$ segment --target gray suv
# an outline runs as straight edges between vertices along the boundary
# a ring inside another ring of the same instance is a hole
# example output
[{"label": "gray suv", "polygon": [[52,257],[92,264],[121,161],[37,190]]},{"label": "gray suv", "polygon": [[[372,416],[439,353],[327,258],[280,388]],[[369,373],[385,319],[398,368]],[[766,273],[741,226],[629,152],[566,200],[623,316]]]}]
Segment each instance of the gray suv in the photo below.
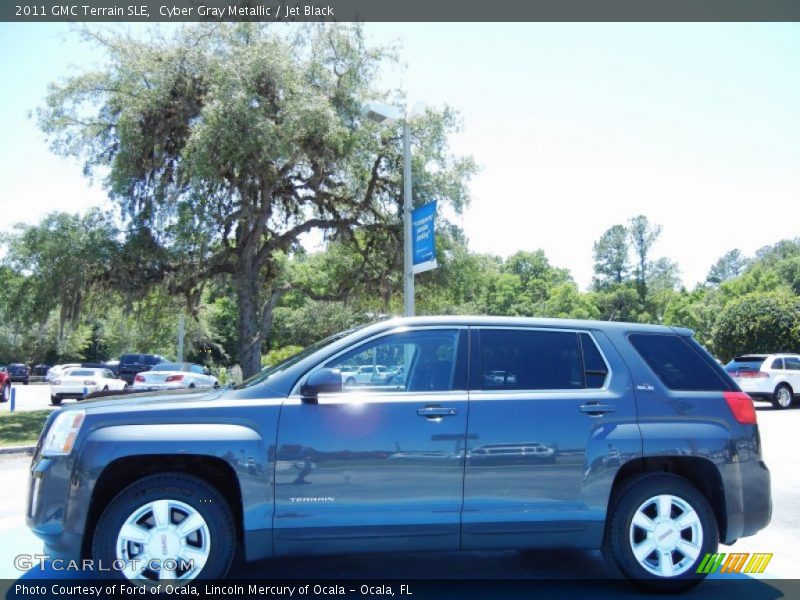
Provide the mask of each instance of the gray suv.
[{"label": "gray suv", "polygon": [[[48,420],[33,459],[26,520],[53,558],[91,558],[102,576],[122,578],[147,586],[165,579],[181,582],[225,576],[238,548],[247,561],[279,556],[355,552],[572,547],[601,548],[623,574],[643,588],[671,591],[687,590],[704,576],[696,572],[706,554],[766,527],[771,516],[770,474],[763,461],[753,402],[684,329],[624,323],[488,317],[430,317],[386,321],[334,336],[232,389],[99,400],[57,410]],[[380,364],[398,375],[388,380],[343,386],[342,372],[352,364]]]}]

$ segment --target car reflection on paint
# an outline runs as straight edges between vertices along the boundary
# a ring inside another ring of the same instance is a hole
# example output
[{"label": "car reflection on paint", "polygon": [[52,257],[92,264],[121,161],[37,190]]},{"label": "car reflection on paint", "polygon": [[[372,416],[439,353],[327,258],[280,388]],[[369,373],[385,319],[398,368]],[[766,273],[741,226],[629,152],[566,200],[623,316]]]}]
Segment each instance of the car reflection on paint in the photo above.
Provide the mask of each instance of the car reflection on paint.
[{"label": "car reflection on paint", "polygon": [[470,463],[474,465],[491,465],[524,463],[533,464],[555,463],[556,455],[555,449],[551,446],[536,442],[524,442],[522,443],[507,443],[487,444],[473,448],[470,453]]}]

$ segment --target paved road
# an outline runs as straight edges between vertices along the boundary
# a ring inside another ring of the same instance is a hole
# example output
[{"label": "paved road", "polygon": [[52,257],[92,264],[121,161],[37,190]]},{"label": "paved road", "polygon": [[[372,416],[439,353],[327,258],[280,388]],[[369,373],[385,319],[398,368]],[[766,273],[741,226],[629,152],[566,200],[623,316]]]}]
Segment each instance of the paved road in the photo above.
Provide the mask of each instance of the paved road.
[{"label": "paved road", "polygon": [[[521,554],[516,552],[494,551],[484,552],[365,555],[284,559],[236,565],[232,576],[246,578],[279,578],[302,581],[310,577],[370,581],[389,578],[399,580],[410,579],[439,580],[445,579],[524,580],[539,578],[559,580],[551,584],[537,584],[535,596],[614,598],[640,595],[623,582],[610,580],[596,581],[607,577],[607,568],[599,552],[579,551],[552,551]],[[800,409],[779,412],[759,404],[758,414],[766,460],[772,472],[773,519],[769,527],[755,536],[741,540],[730,548],[722,547],[721,551],[752,552],[773,552],[774,556],[763,578],[757,580],[743,576],[717,575],[684,598],[732,600],[742,598],[761,600],[800,597],[798,581],[775,581],[797,579],[800,574],[800,550],[795,542],[800,536],[800,454],[797,450],[797,432],[800,427]],[[52,573],[31,572],[22,574],[14,568],[13,556],[23,553],[33,554],[41,551],[41,543],[25,528],[23,514],[29,457],[10,457],[0,459],[0,563],[0,580],[35,581],[34,577],[53,577]],[[433,580],[410,600],[451,597],[500,598],[531,597],[532,590],[518,584],[496,584],[477,581],[440,589]]]},{"label": "paved road", "polygon": [[[20,411],[27,411],[49,409],[55,408],[50,403],[50,386],[45,384],[36,384],[24,385],[20,383],[13,383],[12,388],[16,395],[15,404],[15,410]],[[10,402],[0,404],[0,412],[6,412],[10,410]],[[72,402],[70,399],[65,402]]]}]

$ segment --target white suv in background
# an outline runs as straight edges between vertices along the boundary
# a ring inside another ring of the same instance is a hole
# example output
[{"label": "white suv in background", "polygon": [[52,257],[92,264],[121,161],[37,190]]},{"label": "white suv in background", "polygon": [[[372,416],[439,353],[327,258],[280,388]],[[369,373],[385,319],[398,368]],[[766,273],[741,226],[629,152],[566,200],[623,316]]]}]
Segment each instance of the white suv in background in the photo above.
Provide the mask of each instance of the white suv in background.
[{"label": "white suv in background", "polygon": [[744,392],[757,399],[770,400],[776,409],[789,408],[792,404],[794,395],[800,394],[800,355],[794,354],[752,354],[735,357],[724,367]]}]

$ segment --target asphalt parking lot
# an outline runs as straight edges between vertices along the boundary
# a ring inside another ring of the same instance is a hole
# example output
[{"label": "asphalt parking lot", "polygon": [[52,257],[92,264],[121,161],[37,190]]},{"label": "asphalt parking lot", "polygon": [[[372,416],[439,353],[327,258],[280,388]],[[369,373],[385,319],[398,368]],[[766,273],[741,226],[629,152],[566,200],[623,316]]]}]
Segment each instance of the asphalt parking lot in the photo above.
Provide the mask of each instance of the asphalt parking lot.
[{"label": "asphalt parking lot", "polygon": [[[381,579],[429,581],[422,593],[412,600],[445,597],[531,597],[519,580],[552,580],[543,587],[537,587],[537,596],[612,598],[640,595],[624,582],[608,579],[608,568],[599,552],[571,550],[522,553],[505,551],[423,554],[349,555],[335,557],[291,558],[236,565],[232,575],[238,578],[303,580],[308,578],[319,579],[375,580]],[[774,557],[763,575],[753,577],[718,574],[683,598],[750,598],[763,599],[800,597],[797,579],[800,574],[800,549],[795,542],[800,536],[800,458],[795,441],[800,419],[800,408],[777,412],[767,404],[757,403],[758,415],[766,461],[772,473],[773,516],[771,524],[756,536],[743,539],[730,547],[721,547],[720,552],[774,553]],[[29,457],[11,455],[0,458],[0,524],[0,579],[9,582],[55,576],[45,571],[22,572],[14,568],[14,556],[25,553],[34,554],[41,551],[41,544],[24,526],[24,507]],[[19,386],[22,390],[17,399],[19,410],[35,410],[49,406],[48,386]],[[436,581],[471,580],[473,584],[461,584],[438,591]],[[518,581],[514,584],[503,583],[503,591],[492,588],[493,582]]]},{"label": "asphalt parking lot", "polygon": [[[12,383],[12,391],[15,395],[15,410],[20,411],[30,411],[56,408],[50,404],[50,388],[49,384],[34,384],[24,385],[20,383]],[[11,402],[0,404],[0,412],[5,412],[10,410]]]}]

